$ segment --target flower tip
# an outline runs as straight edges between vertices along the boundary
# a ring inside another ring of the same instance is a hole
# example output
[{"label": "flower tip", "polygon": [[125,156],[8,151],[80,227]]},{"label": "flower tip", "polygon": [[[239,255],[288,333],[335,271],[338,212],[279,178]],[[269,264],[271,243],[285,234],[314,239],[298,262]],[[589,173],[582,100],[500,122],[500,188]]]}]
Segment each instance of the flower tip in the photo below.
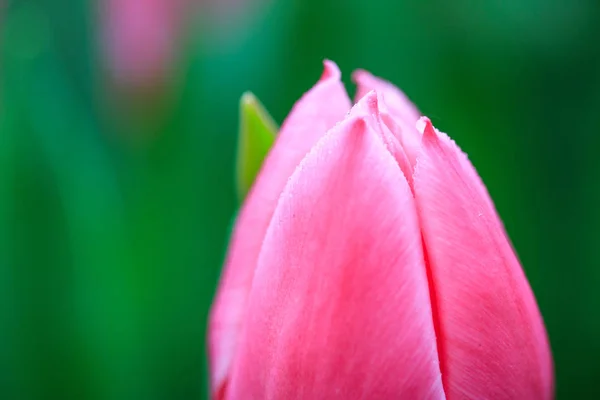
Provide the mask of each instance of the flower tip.
[{"label": "flower tip", "polygon": [[379,95],[375,90],[371,90],[363,96],[360,99],[352,108],[349,113],[351,115],[359,116],[359,115],[364,117],[368,116],[372,116],[378,118],[380,111],[380,106]]},{"label": "flower tip", "polygon": [[354,84],[358,85],[363,81],[368,78],[372,76],[369,72],[363,69],[355,69],[351,75],[351,79]]},{"label": "flower tip", "polygon": [[331,79],[340,80],[341,78],[341,72],[339,68],[336,63],[330,60],[326,59],[323,61],[324,69],[324,70],[321,76],[320,81],[323,81]]},{"label": "flower tip", "polygon": [[416,125],[416,129],[422,134],[426,137],[437,137],[437,134],[435,129],[432,124],[430,119],[427,117],[423,116],[417,121]]},{"label": "flower tip", "polygon": [[378,98],[378,94],[375,90],[371,90],[363,97],[362,101],[366,103],[367,108],[370,112],[372,114],[377,114],[379,111]]}]

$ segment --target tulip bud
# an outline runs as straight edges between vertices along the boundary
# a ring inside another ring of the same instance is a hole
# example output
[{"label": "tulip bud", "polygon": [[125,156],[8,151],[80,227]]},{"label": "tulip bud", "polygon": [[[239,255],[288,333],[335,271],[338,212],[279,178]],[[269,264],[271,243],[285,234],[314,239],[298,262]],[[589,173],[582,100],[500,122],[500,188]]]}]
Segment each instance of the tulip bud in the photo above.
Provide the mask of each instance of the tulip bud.
[{"label": "tulip bud", "polygon": [[485,187],[464,152],[446,135],[436,130],[427,118],[421,118],[406,96],[390,84],[363,71],[356,72],[357,102],[352,109],[335,64],[327,61],[320,81],[299,100],[284,123],[240,211],[231,240],[226,264],[210,318],[208,335],[213,399],[500,399],[547,400],[553,397],[553,365],[546,332],[534,296]]}]

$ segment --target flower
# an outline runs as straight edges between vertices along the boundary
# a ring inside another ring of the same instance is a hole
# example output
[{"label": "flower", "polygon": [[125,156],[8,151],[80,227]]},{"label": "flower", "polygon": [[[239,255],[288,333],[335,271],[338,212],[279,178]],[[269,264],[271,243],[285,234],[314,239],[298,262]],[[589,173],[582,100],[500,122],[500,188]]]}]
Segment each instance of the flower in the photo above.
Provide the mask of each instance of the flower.
[{"label": "flower", "polygon": [[284,124],[237,219],[222,279],[210,317],[209,340],[212,391],[214,399],[528,399],[550,399],[553,395],[553,366],[545,328],[532,292],[485,187],[467,158],[450,138],[434,128],[396,87],[362,70],[352,76],[358,86],[357,103],[352,109],[335,64],[326,60],[322,79],[297,102]]},{"label": "flower", "polygon": [[100,3],[101,8],[103,43],[106,54],[109,70],[119,84],[136,88],[160,85],[170,75],[175,60],[180,32],[180,25],[183,23],[188,0],[105,0]]},{"label": "flower", "polygon": [[180,67],[181,54],[191,20],[203,16],[205,24],[230,25],[237,26],[234,15],[248,13],[249,7],[259,5],[257,1],[249,2],[238,0],[100,0],[99,5],[99,23],[101,34],[101,46],[108,73],[118,86],[128,90],[146,92],[171,84]]}]

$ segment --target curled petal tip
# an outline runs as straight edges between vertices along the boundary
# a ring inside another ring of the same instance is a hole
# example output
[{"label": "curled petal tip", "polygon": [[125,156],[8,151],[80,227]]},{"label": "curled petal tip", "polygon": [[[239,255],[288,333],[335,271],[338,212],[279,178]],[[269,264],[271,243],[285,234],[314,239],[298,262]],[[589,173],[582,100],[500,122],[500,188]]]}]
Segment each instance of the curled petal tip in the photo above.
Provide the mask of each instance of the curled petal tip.
[{"label": "curled petal tip", "polygon": [[377,106],[378,98],[377,92],[374,90],[370,90],[364,97],[364,101],[368,102],[370,105],[372,104],[376,106]]},{"label": "curled petal tip", "polygon": [[370,90],[359,102],[359,103],[363,103],[366,108],[370,114],[375,115],[379,113],[379,104],[378,95],[376,91],[374,90]]},{"label": "curled petal tip", "polygon": [[437,134],[435,129],[432,124],[431,120],[427,117],[423,116],[417,121],[416,125],[416,129],[422,134],[426,137],[431,138],[436,138]]},{"label": "curled petal tip", "polygon": [[330,60],[326,59],[323,62],[324,66],[324,70],[321,76],[320,80],[323,81],[330,79],[334,79],[337,80],[341,79],[341,72],[339,68],[336,63]]},{"label": "curled petal tip", "polygon": [[358,85],[361,81],[363,77],[369,78],[371,75],[368,71],[361,69],[357,69],[352,73],[351,78],[352,82]]}]

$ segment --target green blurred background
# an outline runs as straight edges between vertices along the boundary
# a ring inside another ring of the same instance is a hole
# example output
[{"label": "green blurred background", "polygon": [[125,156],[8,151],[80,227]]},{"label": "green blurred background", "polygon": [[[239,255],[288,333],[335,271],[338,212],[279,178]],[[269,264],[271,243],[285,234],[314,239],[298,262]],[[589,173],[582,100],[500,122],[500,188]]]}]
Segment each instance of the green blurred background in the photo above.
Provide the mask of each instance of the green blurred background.
[{"label": "green blurred background", "polygon": [[280,124],[295,100],[319,78],[324,57],[338,62],[351,94],[350,72],[363,67],[398,84],[441,131],[448,132],[471,157],[486,183],[522,261],[546,321],[555,358],[558,399],[600,398],[600,246],[600,165],[597,158],[600,151],[600,3],[595,0],[419,1],[385,0],[241,0],[218,4],[197,1],[179,22],[181,33],[173,44],[178,50],[166,78],[140,89],[112,79],[106,60],[99,9],[105,1],[51,0],[3,0],[0,11],[0,399],[206,399],[205,323],[237,204],[233,181],[239,98],[244,90],[253,90]]}]

